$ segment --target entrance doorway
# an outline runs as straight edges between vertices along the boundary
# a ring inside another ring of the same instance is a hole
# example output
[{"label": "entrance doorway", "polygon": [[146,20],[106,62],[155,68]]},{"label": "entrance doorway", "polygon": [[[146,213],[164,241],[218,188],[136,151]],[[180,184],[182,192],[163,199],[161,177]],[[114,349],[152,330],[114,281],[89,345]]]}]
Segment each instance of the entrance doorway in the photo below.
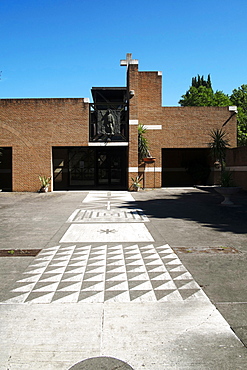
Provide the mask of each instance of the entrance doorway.
[{"label": "entrance doorway", "polygon": [[176,186],[174,187],[183,186],[206,185],[210,184],[210,164],[211,162],[209,149],[205,148],[167,148],[162,150],[162,186],[167,187]]},{"label": "entrance doorway", "polygon": [[115,190],[127,190],[127,147],[64,147],[62,148],[53,148],[53,180],[54,190],[104,189]]},{"label": "entrance doorway", "polygon": [[12,148],[10,147],[3,147],[1,148],[0,149],[0,189],[3,191],[12,191]]}]

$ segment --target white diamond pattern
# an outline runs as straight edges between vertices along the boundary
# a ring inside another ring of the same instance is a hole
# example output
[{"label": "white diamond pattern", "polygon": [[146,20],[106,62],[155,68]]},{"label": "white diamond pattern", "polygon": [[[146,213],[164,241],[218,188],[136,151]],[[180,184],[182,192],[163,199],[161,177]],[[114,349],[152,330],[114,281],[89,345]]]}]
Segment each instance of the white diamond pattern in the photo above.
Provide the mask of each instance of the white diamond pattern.
[{"label": "white diamond pattern", "polygon": [[[11,291],[12,297],[1,303],[24,303],[28,304],[35,303],[78,302],[85,301],[90,303],[107,301],[124,302],[172,301],[207,300],[207,298],[190,274],[181,263],[177,256],[168,245],[155,247],[153,244],[142,246],[136,244],[129,246],[118,245],[112,246],[103,245],[99,246],[60,246],[43,250],[23,274],[23,278],[17,281]],[[39,266],[45,261],[44,267]]]}]

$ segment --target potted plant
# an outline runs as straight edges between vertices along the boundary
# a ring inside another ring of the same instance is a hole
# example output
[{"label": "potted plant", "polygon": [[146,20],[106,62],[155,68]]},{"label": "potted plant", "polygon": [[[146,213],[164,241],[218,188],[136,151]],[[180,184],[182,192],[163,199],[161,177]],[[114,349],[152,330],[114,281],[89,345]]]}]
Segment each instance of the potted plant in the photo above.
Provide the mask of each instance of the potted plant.
[{"label": "potted plant", "polygon": [[140,163],[142,161],[145,163],[152,163],[154,162],[156,158],[151,156],[150,152],[149,151],[149,147],[147,138],[145,136],[146,130],[144,125],[138,125],[138,154]]},{"label": "potted plant", "polygon": [[214,188],[216,192],[217,192],[224,196],[224,200],[220,204],[227,205],[231,205],[234,203],[230,199],[230,195],[237,193],[241,188],[234,186],[232,178],[232,173],[226,169],[226,148],[230,147],[228,138],[225,131],[221,129],[213,129],[210,134],[212,141],[208,144],[211,150],[211,154],[214,160],[215,160],[214,165],[221,170],[220,182],[220,186]]},{"label": "potted plant", "polygon": [[48,189],[50,185],[51,179],[51,177],[48,177],[43,175],[39,175],[39,179],[41,183],[41,186],[39,190],[40,193],[47,192],[48,192]]},{"label": "potted plant", "polygon": [[134,191],[139,191],[141,188],[141,183],[143,180],[144,179],[140,176],[136,176],[134,179],[133,177],[131,178],[132,182],[131,187],[133,190]]},{"label": "potted plant", "polygon": [[232,174],[230,171],[226,170],[223,170],[221,174],[221,186],[217,187],[215,187],[215,191],[222,195],[224,198],[224,199],[221,203],[221,204],[226,205],[232,205],[233,203],[230,199],[231,195],[236,194],[240,189],[240,187],[238,187],[234,186],[234,183],[232,179]]}]

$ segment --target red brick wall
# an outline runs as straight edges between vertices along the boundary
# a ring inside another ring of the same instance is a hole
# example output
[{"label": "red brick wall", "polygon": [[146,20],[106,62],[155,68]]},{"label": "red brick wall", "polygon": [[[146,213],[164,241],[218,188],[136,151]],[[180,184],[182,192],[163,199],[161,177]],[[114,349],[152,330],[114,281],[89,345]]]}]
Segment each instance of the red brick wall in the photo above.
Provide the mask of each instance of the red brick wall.
[{"label": "red brick wall", "polygon": [[[139,124],[148,125],[162,125],[162,130],[147,130],[146,135],[149,143],[151,155],[156,157],[155,167],[160,169],[162,167],[161,148],[206,148],[210,139],[209,133],[212,129],[221,128],[222,126],[232,114],[227,107],[161,107],[162,76],[157,72],[138,72],[138,65],[129,65],[129,89],[135,89],[135,97],[130,100],[130,119],[138,119]],[[234,115],[224,127],[228,135],[232,147],[236,146],[237,133],[236,126],[236,115]],[[146,187],[161,186],[161,172],[155,174],[155,182],[154,175],[152,171],[145,174],[146,180]],[[138,110],[135,104],[138,100]],[[137,72],[138,74],[138,82],[137,79]]]},{"label": "red brick wall", "polygon": [[0,130],[1,146],[8,146],[13,148],[13,191],[37,191],[40,186],[38,175],[40,174],[48,176],[52,176],[52,169],[51,156],[52,146],[80,146],[87,145],[88,141],[88,132],[89,104],[85,103],[83,99],[2,99],[0,102]]}]

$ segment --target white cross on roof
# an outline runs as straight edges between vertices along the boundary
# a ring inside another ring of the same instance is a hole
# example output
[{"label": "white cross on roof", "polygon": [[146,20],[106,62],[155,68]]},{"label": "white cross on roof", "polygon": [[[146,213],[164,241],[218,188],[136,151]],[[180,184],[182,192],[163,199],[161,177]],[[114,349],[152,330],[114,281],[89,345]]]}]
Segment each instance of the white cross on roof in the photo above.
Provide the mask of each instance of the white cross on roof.
[{"label": "white cross on roof", "polygon": [[127,69],[129,65],[132,64],[138,64],[138,60],[136,59],[132,59],[132,53],[127,53],[126,55],[126,59],[124,60],[120,60],[120,66],[127,66]]}]

